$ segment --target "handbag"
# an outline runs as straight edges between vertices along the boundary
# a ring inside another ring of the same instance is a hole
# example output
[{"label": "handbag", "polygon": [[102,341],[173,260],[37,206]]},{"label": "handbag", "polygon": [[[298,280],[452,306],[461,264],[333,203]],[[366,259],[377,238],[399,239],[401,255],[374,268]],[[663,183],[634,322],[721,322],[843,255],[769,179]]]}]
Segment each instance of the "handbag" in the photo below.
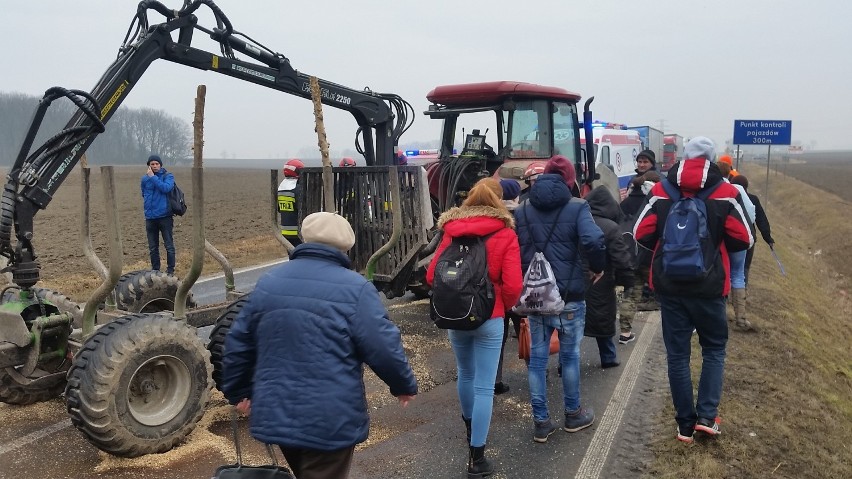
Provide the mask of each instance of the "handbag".
[{"label": "handbag", "polygon": [[[527,318],[521,318],[520,330],[518,336],[518,359],[529,360],[531,351],[531,337],[529,323]],[[559,352],[559,341],[558,330],[554,329],[551,336],[550,341],[549,355],[553,355]]]},{"label": "handbag", "polygon": [[236,411],[232,411],[232,427],[237,455],[237,463],[218,467],[215,472],[213,479],[296,479],[289,469],[283,466],[279,466],[273,449],[271,445],[265,444],[266,449],[272,461],[272,465],[252,466],[243,464],[240,444],[237,429],[237,418]]}]

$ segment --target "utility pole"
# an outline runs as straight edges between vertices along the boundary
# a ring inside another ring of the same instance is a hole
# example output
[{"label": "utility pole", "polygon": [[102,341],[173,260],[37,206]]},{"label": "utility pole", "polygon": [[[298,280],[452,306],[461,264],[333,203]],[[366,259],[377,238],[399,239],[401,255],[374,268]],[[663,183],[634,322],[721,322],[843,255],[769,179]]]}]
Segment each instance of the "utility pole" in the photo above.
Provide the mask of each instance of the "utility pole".
[{"label": "utility pole", "polygon": [[661,131],[666,132],[665,123],[666,125],[666,120],[664,119],[659,119],[658,122],[659,127]]}]

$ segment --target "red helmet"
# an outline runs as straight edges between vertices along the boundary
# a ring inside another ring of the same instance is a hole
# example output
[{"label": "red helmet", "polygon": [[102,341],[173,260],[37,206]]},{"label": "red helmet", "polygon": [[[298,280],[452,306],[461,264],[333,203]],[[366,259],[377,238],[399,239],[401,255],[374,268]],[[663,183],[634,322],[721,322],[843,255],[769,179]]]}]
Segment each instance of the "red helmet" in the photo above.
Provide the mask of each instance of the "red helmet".
[{"label": "red helmet", "polygon": [[535,180],[540,174],[544,173],[545,166],[545,162],[531,162],[528,166],[524,174],[523,179],[528,180]]},{"label": "red helmet", "polygon": [[296,159],[292,159],[286,162],[284,167],[282,168],[282,172],[285,177],[297,177],[300,169],[304,167],[304,163],[300,160]]},{"label": "red helmet", "polygon": [[349,157],[345,157],[340,161],[339,166],[342,167],[352,167],[356,166],[356,164],[355,160]]},{"label": "red helmet", "polygon": [[397,164],[401,166],[403,166],[407,165],[407,161],[408,161],[407,157],[401,149],[397,153]]}]

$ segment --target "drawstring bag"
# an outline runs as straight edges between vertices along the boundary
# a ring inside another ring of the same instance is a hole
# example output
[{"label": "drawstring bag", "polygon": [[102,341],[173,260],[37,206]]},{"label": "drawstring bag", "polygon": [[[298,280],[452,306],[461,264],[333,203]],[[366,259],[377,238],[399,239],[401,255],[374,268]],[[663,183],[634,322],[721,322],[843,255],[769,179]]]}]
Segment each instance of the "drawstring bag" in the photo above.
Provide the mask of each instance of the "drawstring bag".
[{"label": "drawstring bag", "polygon": [[[557,315],[562,313],[565,303],[560,293],[556,279],[551,265],[544,254],[555,229],[557,221],[561,213],[561,209],[555,216],[546,240],[543,247],[539,248],[530,230],[531,239],[536,251],[524,275],[521,295],[518,302],[511,310],[515,313],[521,315]],[[526,219],[526,206],[522,211]]]},{"label": "drawstring bag", "polygon": [[296,479],[289,469],[283,466],[279,466],[273,449],[271,445],[265,444],[266,449],[272,461],[272,465],[252,466],[243,464],[241,450],[237,428],[237,418],[236,411],[232,411],[232,427],[237,455],[237,463],[229,465],[224,465],[217,468],[212,479]]}]

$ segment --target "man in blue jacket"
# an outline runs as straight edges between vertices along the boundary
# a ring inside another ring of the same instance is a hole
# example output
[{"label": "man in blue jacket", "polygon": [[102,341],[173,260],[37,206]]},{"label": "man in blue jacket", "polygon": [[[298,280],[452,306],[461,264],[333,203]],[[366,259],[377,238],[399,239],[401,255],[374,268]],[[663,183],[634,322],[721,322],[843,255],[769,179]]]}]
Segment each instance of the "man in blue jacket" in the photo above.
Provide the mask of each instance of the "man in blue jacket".
[{"label": "man in blue jacket", "polygon": [[388,386],[403,408],[417,394],[417,384],[403,349],[399,329],[391,322],[373,284],[352,270],[346,253],[355,243],[353,229],[344,218],[331,212],[312,213],[303,220],[300,233],[304,242],[291,252],[289,261],[272,269],[259,280],[247,303],[235,320],[225,341],[222,386],[225,397],[244,413],[251,412],[251,434],[260,441],[279,446],[298,479],[347,477],[355,445],[368,439],[369,419],[363,379],[363,364],[367,364]]},{"label": "man in blue jacket", "polygon": [[564,431],[575,432],[590,426],[594,420],[594,411],[580,406],[579,347],[584,334],[585,316],[585,276],[580,254],[581,248],[587,258],[594,283],[602,276],[606,261],[604,234],[594,222],[588,202],[572,197],[571,188],[576,182],[576,172],[571,162],[560,154],[548,160],[543,173],[531,188],[528,200],[515,210],[516,228],[519,240],[523,271],[527,270],[536,252],[542,252],[551,266],[565,305],[562,315],[529,315],[531,350],[528,372],[534,425],[534,441],[543,443],[558,427],[551,421],[548,410],[545,374],[549,353],[549,339],[555,329],[559,331],[560,348],[559,357],[562,373],[564,405]]},{"label": "man in blue jacket", "polygon": [[150,156],[147,162],[148,168],[146,174],[142,176],[141,187],[150,259],[152,270],[160,271],[159,235],[162,235],[164,246],[166,250],[167,274],[174,275],[175,263],[175,250],[173,238],[173,216],[169,200],[169,194],[175,186],[174,176],[162,167],[162,159],[155,154]]}]

